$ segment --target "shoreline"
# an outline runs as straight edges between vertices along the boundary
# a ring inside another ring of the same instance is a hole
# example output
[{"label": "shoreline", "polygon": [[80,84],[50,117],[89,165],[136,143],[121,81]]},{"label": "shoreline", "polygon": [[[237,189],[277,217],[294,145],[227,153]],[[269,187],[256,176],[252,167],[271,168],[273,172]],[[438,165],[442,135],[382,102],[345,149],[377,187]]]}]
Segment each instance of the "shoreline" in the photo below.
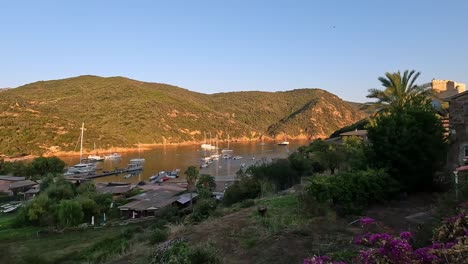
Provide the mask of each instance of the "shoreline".
[{"label": "shoreline", "polygon": [[[134,147],[117,147],[109,149],[96,149],[96,152],[100,155],[106,154],[110,154],[115,152],[122,153],[135,152],[141,150],[148,150],[163,146],[181,146],[198,145],[204,143],[199,141],[186,141],[188,142],[172,143],[144,143],[137,145]],[[62,157],[71,157],[80,155],[80,151],[48,151],[41,155],[32,155],[30,154],[25,156],[17,157],[0,156],[0,158],[7,162],[21,161],[33,159],[40,156],[47,157],[59,156]],[[241,139],[235,139],[231,140],[231,143],[242,143],[253,142],[255,141],[260,142],[260,139],[248,139],[245,138]],[[287,140],[312,140],[308,138],[303,136],[299,136],[295,137],[288,137]],[[95,150],[84,150],[82,155],[90,155],[95,153]],[[265,142],[271,142],[280,141],[282,140],[267,137]],[[222,140],[221,142],[227,142]]]}]

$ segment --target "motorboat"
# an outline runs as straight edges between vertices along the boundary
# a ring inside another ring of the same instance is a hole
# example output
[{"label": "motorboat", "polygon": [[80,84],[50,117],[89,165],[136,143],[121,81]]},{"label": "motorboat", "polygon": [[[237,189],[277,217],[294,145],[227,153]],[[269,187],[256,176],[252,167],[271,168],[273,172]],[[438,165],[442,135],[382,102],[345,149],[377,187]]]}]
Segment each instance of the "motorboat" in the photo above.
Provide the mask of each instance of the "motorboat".
[{"label": "motorboat", "polygon": [[233,159],[235,160],[239,160],[243,158],[244,157],[238,156],[234,156]]},{"label": "motorboat", "polygon": [[144,158],[133,158],[135,159],[130,159],[129,163],[134,164],[142,164],[146,161],[145,160]]},{"label": "motorboat", "polygon": [[109,155],[105,155],[105,159],[108,160],[112,160],[121,159],[121,154],[117,153],[113,153]]},{"label": "motorboat", "polygon": [[284,141],[279,143],[277,144],[279,145],[289,145],[289,141]]},{"label": "motorboat", "polygon": [[140,164],[131,163],[129,164],[128,165],[126,170],[129,171],[133,171],[142,170],[143,168],[144,167]]},{"label": "motorboat", "polygon": [[77,174],[88,173],[95,172],[96,170],[96,165],[93,163],[81,163],[77,164],[68,168],[67,172],[65,173],[66,175]]}]

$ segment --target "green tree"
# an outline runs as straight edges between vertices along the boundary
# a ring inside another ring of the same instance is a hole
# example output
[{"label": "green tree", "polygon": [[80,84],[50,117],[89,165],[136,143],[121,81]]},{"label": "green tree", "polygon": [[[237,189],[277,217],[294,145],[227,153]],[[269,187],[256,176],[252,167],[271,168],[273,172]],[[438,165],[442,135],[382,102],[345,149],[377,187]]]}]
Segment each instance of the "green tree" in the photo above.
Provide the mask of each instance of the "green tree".
[{"label": "green tree", "polygon": [[44,176],[49,173],[60,173],[64,172],[65,162],[60,159],[56,157],[40,157],[34,158],[30,165],[31,169],[31,172],[32,176],[37,176],[41,178]]},{"label": "green tree", "polygon": [[81,204],[78,202],[74,200],[62,200],[59,205],[58,208],[58,219],[60,224],[67,227],[70,226],[75,226],[83,222],[83,216],[84,216]]},{"label": "green tree", "polygon": [[193,211],[193,192],[194,186],[198,178],[199,174],[199,170],[194,166],[189,166],[185,172],[184,173],[186,176],[187,183],[188,185],[188,189],[190,193],[190,206]]},{"label": "green tree", "polygon": [[209,191],[213,191],[216,187],[216,182],[214,177],[210,175],[206,174],[202,174],[199,176],[196,186],[197,184],[197,189],[204,189]]},{"label": "green tree", "polygon": [[344,161],[346,157],[344,152],[343,147],[337,144],[328,143],[324,142],[326,147],[320,149],[311,153],[312,158],[318,161],[324,167],[328,169],[332,175],[334,174],[336,169],[340,168]]},{"label": "green tree", "polygon": [[432,187],[434,174],[437,170],[441,169],[445,162],[446,154],[446,145],[443,133],[444,131],[440,120],[436,115],[429,102],[427,101],[418,105],[409,106],[402,110],[397,112],[391,111],[384,115],[379,115],[368,128],[368,137],[371,143],[367,156],[371,165],[377,168],[386,168],[391,176],[399,182],[406,191],[416,191],[427,190]]},{"label": "green tree", "polygon": [[395,111],[401,111],[406,107],[413,104],[423,98],[429,98],[432,94],[432,90],[430,84],[418,85],[416,83],[416,79],[420,76],[420,72],[410,71],[406,70],[402,75],[399,71],[392,73],[389,72],[385,73],[385,77],[379,77],[378,79],[384,88],[383,90],[377,89],[369,89],[368,98],[377,99],[377,102],[366,103],[366,108],[374,111],[378,113],[387,111],[392,108]]}]

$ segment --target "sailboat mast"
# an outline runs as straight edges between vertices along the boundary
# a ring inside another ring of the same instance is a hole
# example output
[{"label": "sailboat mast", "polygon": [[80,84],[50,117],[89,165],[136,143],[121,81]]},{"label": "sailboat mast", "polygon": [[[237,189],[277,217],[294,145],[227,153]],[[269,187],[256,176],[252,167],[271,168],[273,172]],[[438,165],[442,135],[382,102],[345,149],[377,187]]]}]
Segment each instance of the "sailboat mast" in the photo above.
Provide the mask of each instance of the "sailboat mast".
[{"label": "sailboat mast", "polygon": [[83,141],[84,125],[84,121],[82,124],[81,131],[81,135],[80,140],[81,138],[80,147],[80,164],[82,160],[82,155]]},{"label": "sailboat mast", "polygon": [[228,151],[230,148],[230,137],[228,133]]}]

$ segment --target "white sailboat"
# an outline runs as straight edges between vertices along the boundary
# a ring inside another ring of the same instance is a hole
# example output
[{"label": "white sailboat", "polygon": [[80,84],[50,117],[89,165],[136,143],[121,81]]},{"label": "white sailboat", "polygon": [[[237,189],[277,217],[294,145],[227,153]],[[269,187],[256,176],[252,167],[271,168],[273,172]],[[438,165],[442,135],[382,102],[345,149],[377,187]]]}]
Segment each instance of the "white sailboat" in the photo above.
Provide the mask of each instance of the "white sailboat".
[{"label": "white sailboat", "polygon": [[228,145],[227,149],[223,149],[221,152],[222,154],[226,154],[231,153],[234,151],[230,149],[230,136],[228,133]]},{"label": "white sailboat", "polygon": [[94,142],[94,155],[89,155],[88,158],[89,160],[96,161],[102,161],[106,158],[105,157],[97,155],[96,149],[96,145]]},{"label": "white sailboat", "polygon": [[201,148],[205,150],[215,150],[216,148],[216,146],[213,146],[211,143],[211,131],[210,134],[210,144],[207,144],[206,139],[206,133],[204,133],[204,142],[206,143],[201,144]]},{"label": "white sailboat", "polygon": [[66,173],[64,174],[68,175],[72,174],[89,173],[94,173],[96,170],[96,165],[93,163],[83,163],[83,150],[82,152],[83,146],[84,127],[84,123],[82,123],[80,141],[80,163],[73,166],[69,167]]},{"label": "white sailboat", "polygon": [[140,144],[138,144],[138,158],[130,159],[129,163],[134,164],[143,164],[145,162],[145,158],[141,158],[140,155]]}]

